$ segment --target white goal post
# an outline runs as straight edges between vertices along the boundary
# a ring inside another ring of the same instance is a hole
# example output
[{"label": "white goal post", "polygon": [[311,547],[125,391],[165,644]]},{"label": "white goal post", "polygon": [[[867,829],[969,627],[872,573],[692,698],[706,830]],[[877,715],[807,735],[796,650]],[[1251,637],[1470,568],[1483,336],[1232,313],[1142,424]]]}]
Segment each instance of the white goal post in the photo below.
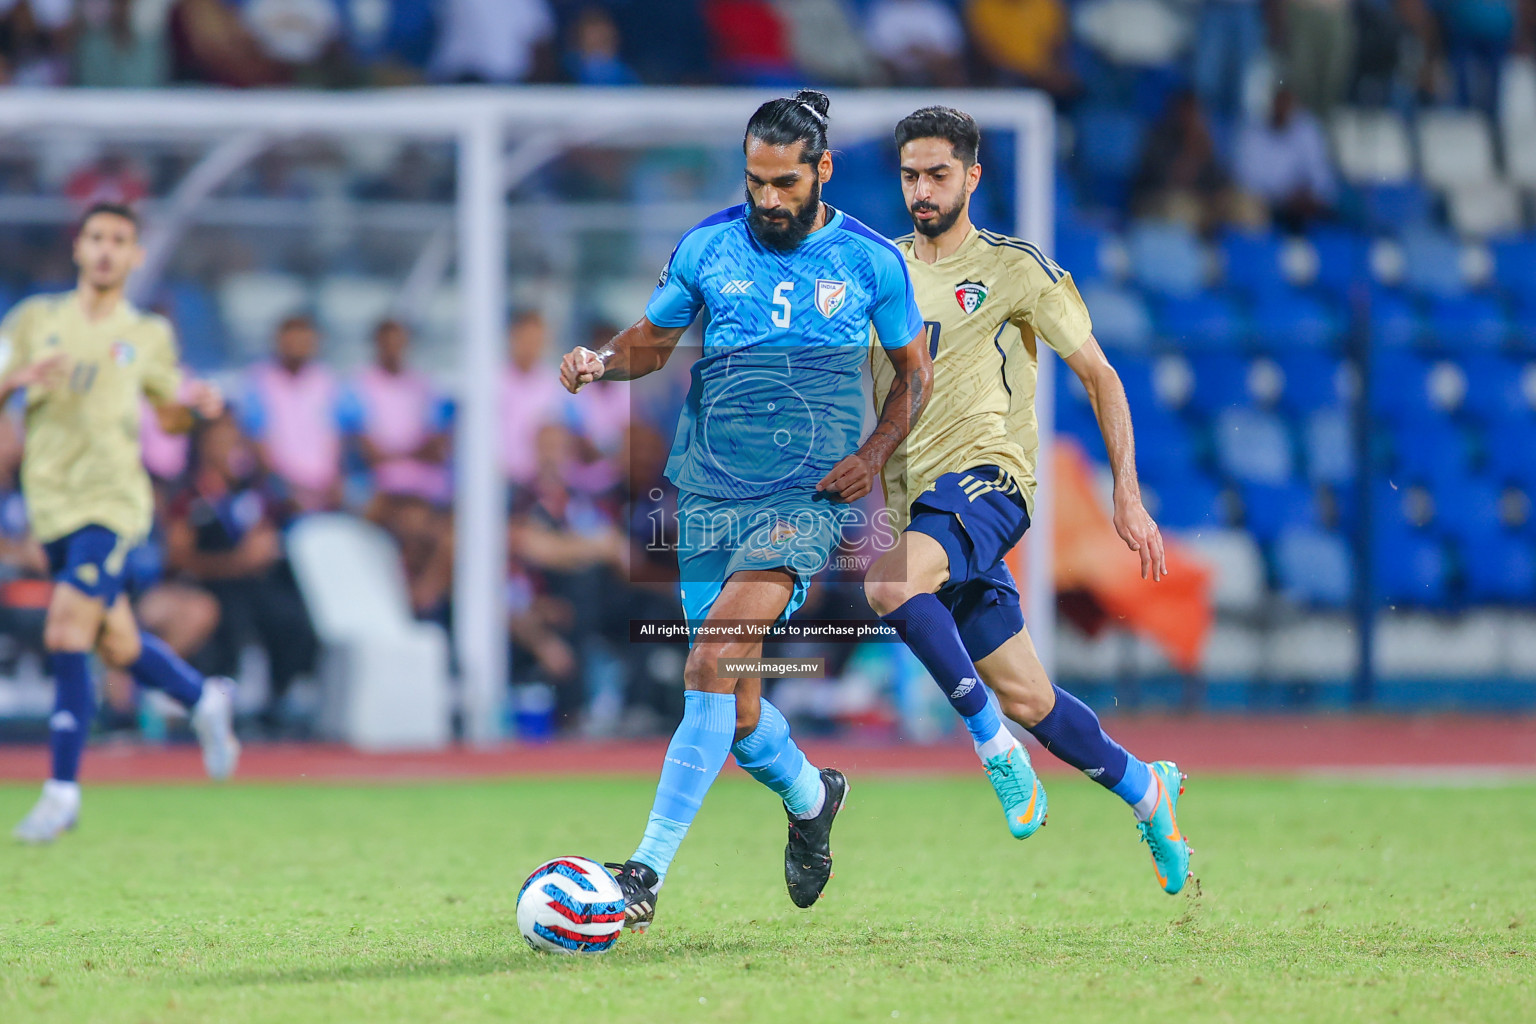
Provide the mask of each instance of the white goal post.
[{"label": "white goal post", "polygon": [[[509,248],[505,206],[507,191],[572,147],[728,139],[735,145],[754,106],[775,94],[759,90],[703,89],[586,90],[560,87],[504,89],[448,87],[348,93],[180,91],[36,91],[12,89],[0,92],[0,127],[9,132],[68,130],[113,139],[217,138],[224,141],[146,221],[146,244],[161,265],[181,223],[196,220],[198,202],[257,148],[250,140],[308,135],[381,136],[450,142],[457,145],[456,245],[460,307],[459,417],[457,455],[455,622],[466,731],[476,741],[499,739],[506,680],[504,492],[498,461],[497,400],[509,290]],[[1053,250],[1054,111],[1043,94],[1013,91],[834,91],[831,140],[835,149],[871,139],[888,139],[895,122],[921,105],[945,103],[970,112],[985,129],[1012,131],[1015,145],[1015,220],[1008,230]],[[1036,646],[1048,669],[1053,665],[1054,615],[1051,500],[1040,500],[1028,541],[1026,608]],[[1042,452],[1048,452],[1054,426],[1053,356],[1041,345],[1038,395]],[[1040,494],[1049,494],[1050,458],[1040,458]]]}]

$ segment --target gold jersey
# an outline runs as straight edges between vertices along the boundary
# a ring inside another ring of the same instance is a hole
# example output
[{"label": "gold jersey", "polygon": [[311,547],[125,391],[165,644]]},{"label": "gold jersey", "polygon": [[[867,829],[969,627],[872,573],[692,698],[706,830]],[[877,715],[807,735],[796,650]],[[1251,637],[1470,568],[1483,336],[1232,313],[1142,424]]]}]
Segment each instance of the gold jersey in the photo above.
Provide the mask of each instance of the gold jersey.
[{"label": "gold jersey", "polygon": [[181,382],[174,331],[163,317],[142,312],[125,301],[101,320],[88,320],[75,292],[33,297],[16,306],[0,325],[0,376],[59,354],[66,356],[63,380],[55,386],[27,388],[22,487],[34,536],[44,544],[93,523],[110,529],[131,545],[149,534],[154,500],[140,450],[141,395],[159,403],[174,401]]},{"label": "gold jersey", "polygon": [[[930,264],[914,258],[912,234],[894,241],[906,258],[934,362],[933,390],[928,405],[904,445],[887,463],[881,475],[887,504],[898,529],[906,527],[911,502],[944,474],[986,465],[1000,466],[1017,482],[1033,515],[1038,433],[1035,406],[1038,337],[1064,358],[1076,352],[1091,337],[1091,318],[1070,276],[1028,242],[974,228],[953,254]],[[882,406],[895,377],[890,361],[877,348],[871,353],[876,406]]]}]

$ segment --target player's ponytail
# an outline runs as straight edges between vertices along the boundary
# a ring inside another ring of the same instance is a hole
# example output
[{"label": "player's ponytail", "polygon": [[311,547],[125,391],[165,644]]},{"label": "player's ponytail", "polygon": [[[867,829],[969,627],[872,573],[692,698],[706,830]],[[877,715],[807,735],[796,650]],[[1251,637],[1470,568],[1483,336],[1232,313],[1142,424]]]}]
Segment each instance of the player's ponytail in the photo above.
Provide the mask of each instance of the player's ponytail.
[{"label": "player's ponytail", "polygon": [[775,99],[761,105],[749,120],[743,145],[751,138],[772,146],[788,146],[798,142],[805,143],[801,158],[804,163],[815,164],[828,149],[827,132],[829,124],[830,98],[822,92],[806,89],[793,96]]}]

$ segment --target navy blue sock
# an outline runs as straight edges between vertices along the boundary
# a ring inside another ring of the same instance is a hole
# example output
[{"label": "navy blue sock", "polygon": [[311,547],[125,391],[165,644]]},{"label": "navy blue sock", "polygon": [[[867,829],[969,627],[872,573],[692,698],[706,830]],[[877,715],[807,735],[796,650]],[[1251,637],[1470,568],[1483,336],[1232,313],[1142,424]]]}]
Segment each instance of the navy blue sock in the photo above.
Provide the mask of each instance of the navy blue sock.
[{"label": "navy blue sock", "polygon": [[1145,795],[1152,781],[1148,766],[1129,753],[1105,733],[1095,712],[1071,693],[1053,685],[1055,704],[1051,712],[1029,731],[1055,756],[1084,773],[1134,807]]},{"label": "navy blue sock", "polygon": [[982,712],[987,703],[985,690],[979,683],[974,666],[964,646],[951,613],[934,594],[918,594],[881,619],[904,633],[904,642],[930,673],[957,712],[966,717]]},{"label": "navy blue sock", "polygon": [[94,688],[87,654],[82,652],[53,652],[48,655],[49,668],[55,679],[55,709],[50,721],[51,778],[59,781],[76,782],[79,765],[96,707]]},{"label": "navy blue sock", "polygon": [[988,691],[981,683],[975,668],[960,636],[952,614],[935,595],[930,593],[915,596],[881,619],[902,631],[906,645],[925,667],[958,713],[964,718],[967,729],[978,746],[995,741],[1004,727],[993,703],[988,700]]},{"label": "navy blue sock", "polygon": [[149,633],[141,633],[141,656],[130,666],[129,672],[137,683],[144,687],[161,690],[190,710],[202,696],[203,677],[172,650],[163,640]]}]

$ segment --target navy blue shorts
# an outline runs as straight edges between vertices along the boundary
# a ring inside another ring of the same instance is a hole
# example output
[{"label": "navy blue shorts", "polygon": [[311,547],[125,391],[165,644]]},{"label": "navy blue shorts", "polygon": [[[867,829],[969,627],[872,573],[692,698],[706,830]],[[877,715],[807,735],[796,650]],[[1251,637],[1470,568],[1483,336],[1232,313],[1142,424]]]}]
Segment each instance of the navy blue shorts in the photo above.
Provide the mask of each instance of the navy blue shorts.
[{"label": "navy blue shorts", "polygon": [[65,536],[46,543],[44,547],[54,582],[67,584],[90,597],[98,598],[109,608],[123,591],[126,563],[130,545],[116,533],[100,525],[88,525]]},{"label": "navy blue shorts", "polygon": [[950,578],[936,595],[951,610],[972,661],[979,661],[1025,627],[1017,586],[1003,559],[1022,538],[1030,522],[1023,496],[1016,482],[998,466],[985,466],[942,476],[912,503],[909,529],[932,537],[942,545],[949,557]]}]

